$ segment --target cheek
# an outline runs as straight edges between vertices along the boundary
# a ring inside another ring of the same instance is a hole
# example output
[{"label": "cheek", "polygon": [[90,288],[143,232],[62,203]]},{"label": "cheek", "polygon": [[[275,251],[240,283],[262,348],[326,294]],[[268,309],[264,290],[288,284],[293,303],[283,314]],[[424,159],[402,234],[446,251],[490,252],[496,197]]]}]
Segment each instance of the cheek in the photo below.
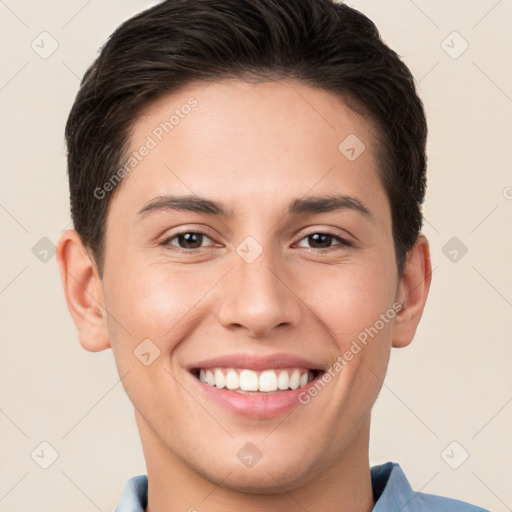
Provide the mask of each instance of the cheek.
[{"label": "cheek", "polygon": [[377,257],[372,260],[329,269],[328,273],[322,270],[316,273],[310,274],[308,282],[316,284],[304,286],[304,294],[308,297],[308,301],[315,309],[319,318],[334,336],[339,349],[343,349],[368,328],[373,327],[378,321],[379,334],[383,336],[389,336],[391,329],[391,322],[386,322],[383,327],[380,321],[381,315],[387,315],[387,320],[394,318],[392,306],[395,300],[396,290],[396,277],[394,263],[385,257]]},{"label": "cheek", "polygon": [[144,339],[148,338],[154,342],[162,353],[169,353],[186,332],[194,318],[194,312],[199,310],[201,303],[218,280],[217,273],[199,270],[191,266],[184,266],[179,270],[170,270],[163,264],[156,263],[149,265],[139,261],[123,273],[120,265],[117,275],[106,284],[105,299],[106,307],[112,317],[109,322],[109,330],[112,337],[112,347],[115,351],[120,337],[122,340],[124,352],[128,345],[136,346]]},{"label": "cheek", "polygon": [[110,279],[105,285],[105,304],[109,314],[108,327],[111,340],[111,345],[119,375],[127,377],[122,379],[124,388],[135,408],[149,417],[153,407],[160,407],[157,397],[162,395],[149,393],[148,390],[159,388],[178,392],[179,388],[170,375],[172,371],[170,354],[199,322],[198,315],[204,314],[203,299],[215,283],[210,273],[192,271],[192,267],[178,271],[171,271],[163,265],[154,264],[149,265],[140,261],[125,272],[120,264],[114,277],[110,272]]}]

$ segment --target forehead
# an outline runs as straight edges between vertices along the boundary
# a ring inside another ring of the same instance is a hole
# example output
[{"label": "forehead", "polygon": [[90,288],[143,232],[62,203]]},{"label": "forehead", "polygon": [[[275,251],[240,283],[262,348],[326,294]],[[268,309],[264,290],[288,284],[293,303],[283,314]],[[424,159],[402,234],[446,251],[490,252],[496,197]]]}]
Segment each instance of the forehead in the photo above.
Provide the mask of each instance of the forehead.
[{"label": "forehead", "polygon": [[[195,134],[202,139],[202,147],[208,150],[208,143],[224,136],[229,136],[233,146],[236,141],[249,137],[268,144],[266,154],[273,148],[281,152],[291,148],[297,154],[302,146],[309,154],[311,145],[320,149],[338,149],[338,144],[348,135],[356,135],[369,146],[376,146],[371,133],[374,129],[372,124],[348,107],[340,96],[320,88],[313,88],[300,82],[290,80],[273,82],[249,83],[235,78],[218,82],[191,84],[178,93],[165,96],[148,106],[135,122],[131,140],[132,146],[142,143],[145,136],[150,135],[159,143],[186,130],[187,125],[193,124]],[[227,156],[230,145],[225,144],[222,155]],[[306,137],[311,142],[304,147]],[[212,122],[216,128],[212,132]]]},{"label": "forehead", "polygon": [[132,160],[122,187],[133,199],[178,192],[189,195],[233,197],[240,208],[259,197],[262,208],[279,195],[300,197],[311,191],[317,193],[335,192],[353,194],[365,190],[369,192],[382,188],[378,174],[378,163],[376,157],[376,141],[372,133],[373,126],[352,110],[336,94],[292,81],[266,82],[253,84],[238,80],[226,80],[221,82],[192,84],[178,93],[164,96],[147,108],[134,124],[126,158]]}]

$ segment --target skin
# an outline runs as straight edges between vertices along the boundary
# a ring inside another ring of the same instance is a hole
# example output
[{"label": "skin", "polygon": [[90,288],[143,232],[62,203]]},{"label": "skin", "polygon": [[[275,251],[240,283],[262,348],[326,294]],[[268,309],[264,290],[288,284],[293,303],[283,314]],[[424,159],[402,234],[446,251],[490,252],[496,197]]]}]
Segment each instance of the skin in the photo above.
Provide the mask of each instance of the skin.
[{"label": "skin", "polygon": [[[368,459],[370,412],[383,383],[391,348],[410,344],[427,300],[431,271],[427,239],[422,234],[408,255],[405,274],[398,276],[393,245],[390,205],[378,173],[372,127],[333,94],[295,82],[266,82],[256,85],[237,80],[190,85],[185,91],[159,99],[136,121],[131,140],[132,151],[140,147],[156,127],[192,96],[199,104],[127,176],[112,199],[107,220],[104,273],[101,280],[91,253],[73,230],[62,233],[58,248],[58,259],[67,302],[84,348],[93,352],[111,347],[126,392],[133,405],[148,469],[150,512],[182,511],[194,507],[202,511],[298,511],[309,510],[367,512],[374,508]],[[280,417],[261,419],[240,416],[209,400],[192,381],[186,366],[207,358],[233,353],[270,354],[278,352],[307,357],[327,369],[361,333],[397,302],[404,307],[311,401]],[[141,217],[137,213],[155,197],[167,194],[199,196],[223,203],[231,217],[163,208]],[[353,208],[317,213],[287,214],[289,203],[295,199],[341,193],[357,199],[371,212],[368,216]],[[339,144],[352,133],[365,143],[366,150],[353,162],[338,150]],[[161,354],[147,367],[134,356],[134,349],[147,337],[157,346]],[[249,264],[235,250],[248,235],[255,238],[263,253]],[[236,454],[249,441],[263,454],[257,464],[247,469]],[[192,249],[174,236],[181,229],[208,235]],[[307,235],[324,232],[343,238],[349,245],[332,238],[317,245]]]}]

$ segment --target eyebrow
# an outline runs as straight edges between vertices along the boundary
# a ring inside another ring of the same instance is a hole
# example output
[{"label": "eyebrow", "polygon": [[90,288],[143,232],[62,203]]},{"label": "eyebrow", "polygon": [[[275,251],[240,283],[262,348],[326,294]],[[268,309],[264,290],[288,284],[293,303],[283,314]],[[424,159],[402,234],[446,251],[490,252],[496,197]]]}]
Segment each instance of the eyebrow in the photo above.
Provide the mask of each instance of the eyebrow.
[{"label": "eyebrow", "polygon": [[157,211],[166,210],[187,211],[228,217],[233,216],[233,212],[226,209],[221,203],[194,195],[177,196],[165,195],[163,196],[158,196],[151,200],[141,209],[137,212],[137,216],[141,218],[146,217],[149,213]]},{"label": "eyebrow", "polygon": [[[232,217],[234,214],[233,210],[229,210],[221,203],[194,195],[174,196],[172,195],[156,196],[140,209],[137,213],[139,220],[153,212],[165,210],[186,211],[208,214],[225,217]],[[361,201],[353,196],[332,194],[334,195],[310,196],[293,200],[289,205],[288,212],[289,215],[296,215],[304,213],[320,213],[331,212],[341,210],[353,210],[369,218],[373,218],[373,215],[368,207]]]},{"label": "eyebrow", "polygon": [[329,212],[346,209],[355,211],[362,214],[367,217],[374,217],[368,207],[364,205],[362,201],[352,196],[342,195],[325,195],[323,196],[310,196],[294,200],[290,205],[288,212],[290,215],[304,213],[318,213]]}]

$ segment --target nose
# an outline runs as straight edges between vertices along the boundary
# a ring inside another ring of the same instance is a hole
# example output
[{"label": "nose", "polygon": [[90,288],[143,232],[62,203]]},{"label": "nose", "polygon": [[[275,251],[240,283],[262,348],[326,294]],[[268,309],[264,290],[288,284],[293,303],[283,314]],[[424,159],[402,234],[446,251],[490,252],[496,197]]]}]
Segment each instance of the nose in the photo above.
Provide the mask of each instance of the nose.
[{"label": "nose", "polygon": [[234,254],[234,265],[222,287],[217,314],[219,322],[225,327],[231,329],[244,329],[250,337],[262,338],[270,335],[273,329],[280,327],[298,325],[303,307],[300,299],[293,288],[293,284],[286,277],[290,272],[284,272],[283,266],[277,267],[269,251],[264,251],[255,261],[248,263],[238,256]]}]

